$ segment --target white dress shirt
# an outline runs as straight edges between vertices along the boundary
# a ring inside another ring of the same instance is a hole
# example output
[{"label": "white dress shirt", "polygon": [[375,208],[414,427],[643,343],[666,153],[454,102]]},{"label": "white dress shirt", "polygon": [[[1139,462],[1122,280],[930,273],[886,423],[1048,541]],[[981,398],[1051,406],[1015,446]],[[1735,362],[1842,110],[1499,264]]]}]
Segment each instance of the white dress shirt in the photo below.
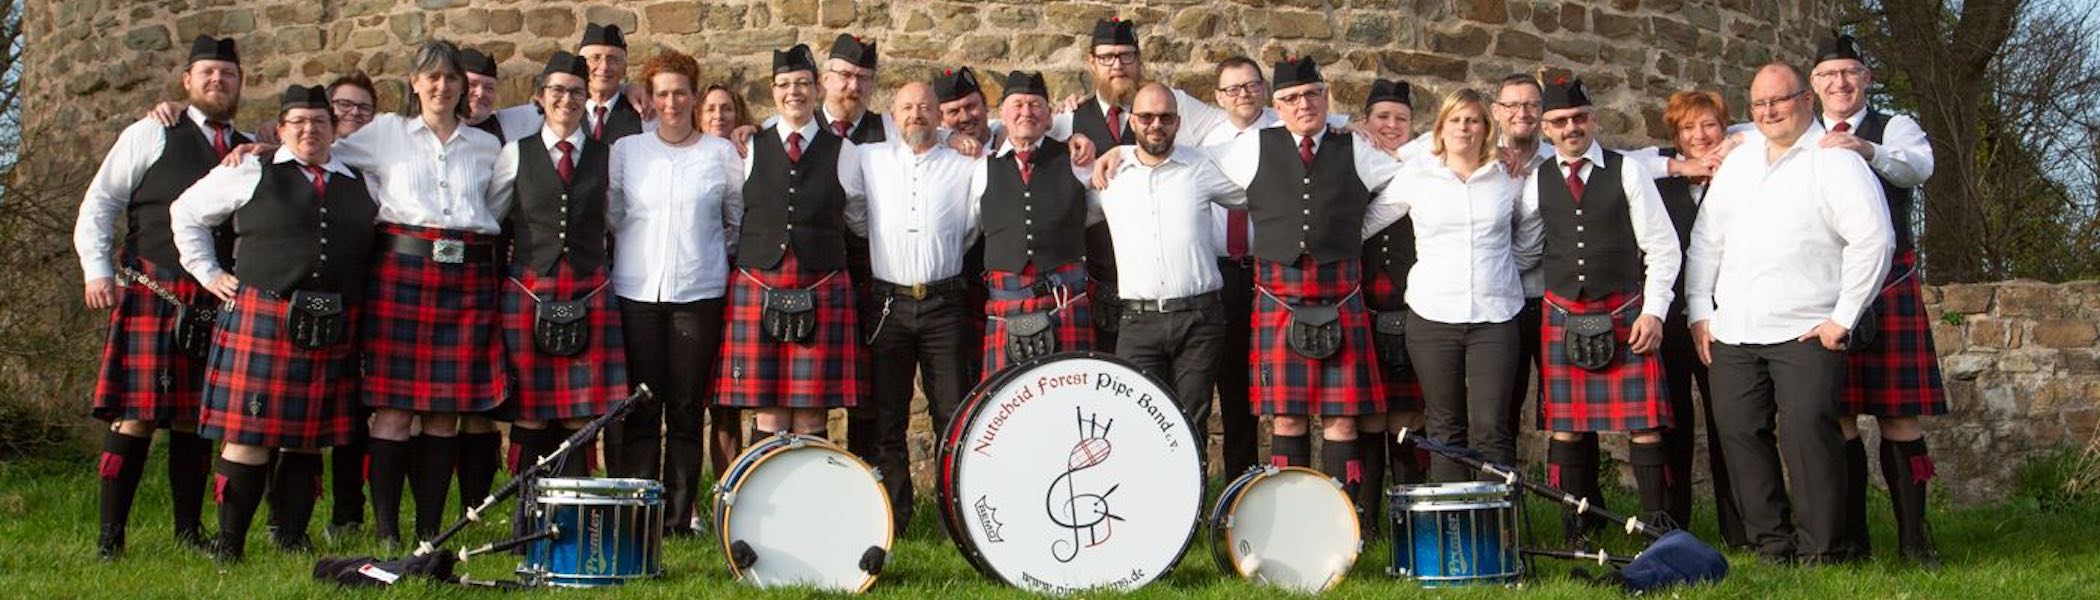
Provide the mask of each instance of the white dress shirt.
[{"label": "white dress shirt", "polygon": [[612,264],[612,289],[619,297],[639,302],[682,303],[725,296],[730,261],[743,212],[742,188],[746,171],[734,145],[726,139],[698,133],[696,142],[680,148],[665,143],[654,133],[623,137],[611,146],[608,198],[609,224],[616,240]]},{"label": "white dress shirt", "polygon": [[[1877,175],[1902,188],[1921,187],[1934,171],[1936,162],[1929,141],[1922,129],[1911,117],[1896,114],[1884,113],[1887,118],[1882,143],[1868,142],[1874,149],[1873,158],[1866,162]],[[1762,133],[1751,124],[1735,124],[1727,129],[1730,135],[1741,133],[1745,143],[1754,140],[1762,140]],[[1863,124],[1867,111],[1864,107],[1842,120],[1850,125],[1851,133],[1856,134]],[[1838,123],[1819,113],[1811,129],[1827,134]]]},{"label": "white dress shirt", "polygon": [[[859,153],[856,145],[849,140],[841,139],[835,172],[839,183],[846,196],[844,210],[844,221],[853,235],[866,237],[867,231],[866,186],[862,171],[857,167],[860,163]],[[819,124],[814,118],[793,130],[779,126],[769,127],[780,139],[784,149],[788,146],[788,138],[792,133],[802,134],[802,147],[806,152],[819,131]],[[757,152],[751,152],[743,158],[744,174],[748,179],[755,162]]]},{"label": "white dress shirt", "polygon": [[[1269,127],[1276,126],[1280,121],[1274,109],[1263,107],[1253,120],[1245,127],[1236,126],[1229,119],[1200,138],[1189,138],[1197,140],[1197,146],[1217,150],[1243,137]],[[1227,230],[1230,210],[1220,203],[1211,206],[1213,237],[1213,249],[1215,257],[1229,257]],[[1250,217],[1247,221],[1247,247],[1250,254],[1254,243],[1252,221]]]},{"label": "white dress shirt", "polygon": [[868,228],[873,276],[880,281],[902,285],[925,284],[961,275],[964,252],[979,232],[978,203],[969,195],[971,180],[981,168],[981,160],[964,156],[940,143],[921,153],[893,137],[891,141],[858,146],[859,166],[867,185]]},{"label": "white dress shirt", "polygon": [[[151,166],[160,159],[166,144],[166,127],[150,117],[134,122],[122,132],[106,156],[87,190],[78,214],[74,236],[75,249],[86,281],[114,277],[115,269],[112,261],[116,242],[117,222],[129,205],[135,189]],[[202,111],[193,106],[184,113],[209,140],[214,133]]]},{"label": "white dress shirt", "polygon": [[1201,147],[1177,147],[1157,166],[1143,165],[1135,147],[1124,146],[1118,168],[1101,194],[1100,204],[1111,232],[1115,254],[1118,296],[1133,300],[1163,300],[1187,297],[1218,290],[1222,285],[1213,249],[1217,243],[1211,216],[1214,207],[1245,208],[1245,190],[1226,178]]},{"label": "white dress shirt", "polygon": [[[173,240],[180,254],[181,266],[200,282],[210,283],[223,274],[212,230],[232,217],[233,213],[250,201],[263,176],[262,162],[255,156],[247,156],[235,167],[218,166],[182,194],[170,207]],[[346,165],[332,157],[320,167],[335,177],[327,185],[367,185],[370,181],[360,181]],[[298,161],[289,147],[280,147],[274,155],[270,164]],[[302,173],[311,182],[313,175],[302,169]]]},{"label": "white dress shirt", "polygon": [[460,122],[449,139],[440,140],[421,118],[382,113],[365,127],[337,141],[332,153],[337,160],[361,170],[370,178],[380,204],[379,221],[386,223],[497,235],[501,232],[500,219],[507,211],[511,198],[492,194],[491,183],[501,145],[493,135]]},{"label": "white dress shirt", "polygon": [[[1674,286],[1682,260],[1674,227],[1652,177],[1636,161],[1621,159],[1620,181],[1636,243],[1643,254],[1644,272],[1642,314],[1666,319],[1668,307],[1674,299]],[[1580,158],[1586,161],[1576,176],[1587,183],[1598,169],[1605,167],[1605,153],[1601,145],[1594,141]],[[1524,181],[1522,196],[1523,209],[1533,215],[1539,212],[1538,182],[1535,177]],[[1534,170],[1541,177],[1567,178],[1567,169],[1572,159],[1556,155],[1547,166]]]},{"label": "white dress shirt", "polygon": [[[545,149],[546,156],[558,166],[562,153],[556,148],[559,143],[565,141],[570,142],[572,166],[580,167],[583,163],[587,136],[586,131],[580,127],[565,137],[560,136],[551,128],[543,125],[534,136],[515,139],[504,145],[496,162],[490,186],[491,194],[507,201],[512,200],[520,168],[519,143],[536,143]],[[507,215],[499,214],[499,218]]]},{"label": "white dress shirt", "polygon": [[1399,214],[1379,219],[1387,222],[1411,215],[1418,260],[1409,273],[1405,301],[1414,314],[1439,323],[1499,323],[1513,320],[1524,306],[1525,295],[1518,271],[1538,263],[1543,227],[1537,213],[1519,200],[1528,179],[1512,178],[1498,161],[1490,160],[1462,179],[1434,155],[1407,162],[1372,207],[1374,213],[1393,211]]},{"label": "white dress shirt", "polygon": [[[1233,182],[1243,188],[1251,185],[1260,164],[1260,135],[1244,135],[1224,145],[1208,149],[1220,167]],[[1365,136],[1350,135],[1356,172],[1364,187],[1375,194],[1386,187],[1400,167],[1399,161],[1379,149]],[[1317,157],[1325,135],[1313,135],[1313,152]],[[1306,137],[1291,133],[1290,138],[1293,149]]]},{"label": "white dress shirt", "polygon": [[[1065,162],[1065,166],[1070,167],[1069,171],[1060,171],[1053,166],[1047,170],[1031,176],[1055,176],[1061,172],[1069,172],[1086,193],[1087,209],[1086,222],[1089,226],[1103,222],[1100,204],[1100,194],[1089,185],[1092,175],[1091,167],[1081,167]],[[990,160],[977,160],[970,184],[969,198],[980,201],[976,210],[981,217],[982,209],[981,201],[988,187]],[[1007,156],[1015,151],[1015,145],[1010,138],[1001,138],[997,148],[989,153],[989,158],[997,158]],[[1041,145],[1046,138],[1040,138],[1028,147],[1031,151]]]},{"label": "white dress shirt", "polygon": [[1850,327],[1880,288],[1893,252],[1893,234],[1888,211],[1872,171],[1855,152],[1820,148],[1821,128],[1812,127],[1775,161],[1767,161],[1767,141],[1760,136],[1745,142],[1726,157],[1713,180],[1692,231],[1686,278],[1689,318],[1694,323],[1709,321],[1709,332],[1720,342],[1735,344],[1770,344],[1792,341],[1827,320]]}]

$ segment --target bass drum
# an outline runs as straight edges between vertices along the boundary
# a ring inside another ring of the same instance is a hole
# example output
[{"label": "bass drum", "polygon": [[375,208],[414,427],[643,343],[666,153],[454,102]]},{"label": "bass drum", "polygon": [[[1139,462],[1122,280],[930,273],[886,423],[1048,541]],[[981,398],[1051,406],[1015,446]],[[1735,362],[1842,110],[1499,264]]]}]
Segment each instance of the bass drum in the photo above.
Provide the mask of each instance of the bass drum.
[{"label": "bass drum", "polygon": [[1363,546],[1355,507],[1340,483],[1318,471],[1300,467],[1259,466],[1251,470],[1224,488],[1210,517],[1210,539],[1214,556],[1222,573],[1235,573],[1246,579],[1305,593],[1316,593],[1336,586],[1353,566]]},{"label": "bass drum", "polygon": [[832,591],[861,592],[872,586],[886,563],[894,539],[893,520],[887,494],[872,470],[855,456],[821,438],[783,433],[759,441],[740,455],[725,472],[715,490],[714,525],[734,575],[745,583],[761,587],[803,586]]},{"label": "bass drum", "polygon": [[1065,353],[1016,364],[990,377],[973,391],[947,430],[939,451],[941,517],[953,540],[971,564],[989,576],[1013,586],[1046,593],[1137,589],[1168,573],[1186,551],[1200,517],[1203,488],[1198,455],[1203,449],[1166,387],[1122,359],[1099,353]]}]

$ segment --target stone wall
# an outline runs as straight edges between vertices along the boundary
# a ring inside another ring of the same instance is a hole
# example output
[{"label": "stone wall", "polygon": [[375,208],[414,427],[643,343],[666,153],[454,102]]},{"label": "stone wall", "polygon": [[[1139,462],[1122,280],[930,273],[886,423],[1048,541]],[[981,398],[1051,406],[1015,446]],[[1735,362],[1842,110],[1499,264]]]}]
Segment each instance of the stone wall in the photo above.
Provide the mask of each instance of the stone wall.
[{"label": "stone wall", "polygon": [[1942,476],[1940,482],[1957,502],[1972,503],[2002,498],[2013,489],[2020,466],[2041,453],[2100,444],[2100,358],[2100,280],[2052,285],[2028,280],[2003,283],[1937,286],[1924,289],[1930,315],[1934,315],[1933,336],[1949,395],[1951,413],[1925,421]]}]

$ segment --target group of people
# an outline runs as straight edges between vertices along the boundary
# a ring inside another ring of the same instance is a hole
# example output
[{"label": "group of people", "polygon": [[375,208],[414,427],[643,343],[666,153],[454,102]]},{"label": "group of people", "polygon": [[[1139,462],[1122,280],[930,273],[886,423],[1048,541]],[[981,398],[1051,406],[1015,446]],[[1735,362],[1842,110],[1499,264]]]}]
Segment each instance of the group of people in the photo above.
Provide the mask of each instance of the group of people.
[{"label": "group of people", "polygon": [[[639,383],[656,395],[604,437],[605,473],[663,481],[672,533],[688,533],[706,454],[721,469],[741,444],[741,410],[757,434],[845,435],[848,449],[882,471],[900,527],[912,518],[908,422],[916,388],[939,428],[978,380],[1006,367],[1067,350],[1115,353],[1166,384],[1202,440],[1216,401],[1226,477],[1260,464],[1312,466],[1339,479],[1372,524],[1388,484],[1472,479],[1459,462],[1429,458],[1396,432],[1405,427],[1512,465],[1535,365],[1550,484],[1601,504],[1599,432],[1627,432],[1643,521],[1677,528],[1691,524],[1694,415],[1704,412],[1723,538],[1779,563],[1865,559],[1866,458],[1855,415],[1875,415],[1904,555],[1936,564],[1923,513],[1932,464],[1915,417],[1946,411],[1915,275],[1910,193],[1932,173],[1932,154],[1915,122],[1866,107],[1871,75],[1849,36],[1826,39],[1808,72],[1777,61],[1760,69],[1749,91],[1752,126],[1731,134],[1727,103],[1713,90],[1674,93],[1665,112],[1674,148],[1611,151],[1581,80],[1516,76],[1444,96],[1418,139],[1411,86],[1378,79],[1353,120],[1339,112],[1313,59],[1220,61],[1211,103],[1148,78],[1134,23],[1097,21],[1086,54],[1091,93],[1060,100],[1038,72],[1012,71],[993,99],[966,66],[888,90],[888,113],[876,111],[877,43],[841,34],[821,63],[806,45],[774,51],[768,81],[777,115],[759,124],[733,89],[703,83],[695,58],[663,48],[631,80],[621,29],[590,24],[576,50],[549,57],[525,106],[495,108],[496,61],[438,40],[415,52],[402,114],[377,114],[374,84],[362,74],[284,91],[270,144],[232,128],[243,73],[233,40],[199,37],[181,76],[187,100],[124,130],[86,195],[76,234],[90,308],[114,308],[94,410],[105,421],[100,553],[117,557],[153,431],[166,428],[177,537],[237,561],[258,506],[268,497],[275,543],[302,549],[323,473],[321,449],[334,448],[332,533],[360,528],[368,484],[377,536],[398,543],[404,485],[415,499],[415,537],[435,536],[455,477],[467,505],[486,496],[508,435],[512,468],[547,455]],[[199,524],[207,471],[216,473],[219,535],[208,540]],[[1566,535],[1581,544],[1600,524],[1571,512]],[[1267,461],[1259,460],[1257,414],[1272,416]],[[827,430],[832,408],[846,408],[847,431]],[[578,457],[557,472],[583,476],[594,467]]]}]

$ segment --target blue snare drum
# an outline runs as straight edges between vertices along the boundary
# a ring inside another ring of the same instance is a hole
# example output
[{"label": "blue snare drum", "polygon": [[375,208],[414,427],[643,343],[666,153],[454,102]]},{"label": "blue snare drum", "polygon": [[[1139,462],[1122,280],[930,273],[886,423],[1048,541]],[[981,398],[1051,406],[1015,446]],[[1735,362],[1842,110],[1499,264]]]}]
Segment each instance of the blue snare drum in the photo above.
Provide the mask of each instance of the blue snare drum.
[{"label": "blue snare drum", "polygon": [[534,541],[528,546],[524,565],[518,570],[536,584],[569,587],[589,587],[615,585],[639,578],[661,576],[661,550],[664,513],[659,482],[639,479],[575,478],[541,478],[536,484],[538,511],[535,517],[540,529],[555,528],[558,535]]},{"label": "blue snare drum", "polygon": [[1394,486],[1387,493],[1393,524],[1392,567],[1389,574],[1413,578],[1424,587],[1449,587],[1486,584],[1516,584],[1520,579],[1523,568],[1519,555],[1516,510],[1508,484],[1469,482],[1462,483]]}]

